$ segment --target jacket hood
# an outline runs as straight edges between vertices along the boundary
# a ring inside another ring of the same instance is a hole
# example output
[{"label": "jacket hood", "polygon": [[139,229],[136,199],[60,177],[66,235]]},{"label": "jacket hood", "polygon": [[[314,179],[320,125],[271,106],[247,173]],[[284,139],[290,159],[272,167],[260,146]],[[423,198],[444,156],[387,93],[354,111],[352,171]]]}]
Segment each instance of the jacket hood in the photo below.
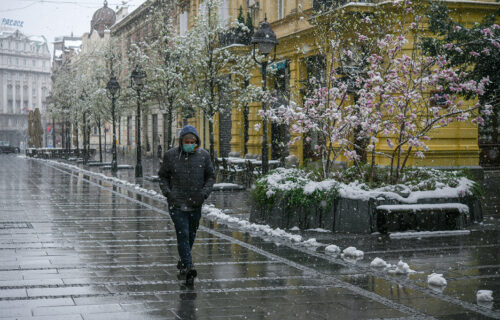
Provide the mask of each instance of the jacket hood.
[{"label": "jacket hood", "polygon": [[195,127],[191,125],[187,125],[182,128],[180,133],[179,136],[179,147],[182,147],[182,140],[184,136],[185,135],[189,133],[195,135],[197,142],[197,146],[200,147],[200,143],[201,139],[200,139],[197,131]]}]

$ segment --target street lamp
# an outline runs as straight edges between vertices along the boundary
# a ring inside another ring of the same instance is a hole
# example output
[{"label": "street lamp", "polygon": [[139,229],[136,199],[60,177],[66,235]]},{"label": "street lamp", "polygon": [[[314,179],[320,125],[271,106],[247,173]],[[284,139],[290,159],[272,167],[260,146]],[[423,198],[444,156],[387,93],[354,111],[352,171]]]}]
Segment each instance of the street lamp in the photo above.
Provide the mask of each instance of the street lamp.
[{"label": "street lamp", "polygon": [[[262,22],[259,29],[255,33],[251,41],[253,45],[253,57],[257,64],[261,65],[262,83],[262,87],[263,91],[266,91],[266,71],[268,63],[274,62],[276,58],[276,46],[278,43],[276,36],[266,18],[265,18],[264,22]],[[267,121],[265,116],[266,110],[266,103],[263,99],[262,103],[262,107],[264,114],[263,121],[262,154],[262,173],[265,174],[269,171],[267,138]],[[257,47],[264,56],[261,62],[256,59],[256,53]],[[268,59],[268,54],[274,49],[274,55],[270,62]]]},{"label": "street lamp", "polygon": [[136,128],[136,135],[137,139],[136,144],[136,152],[137,160],[135,170],[135,177],[143,177],[142,162],[141,137],[141,122],[140,95],[142,90],[144,86],[143,80],[146,76],[145,72],[144,72],[138,63],[131,74],[130,79],[130,85],[137,93],[137,105]]},{"label": "street lamp", "polygon": [[117,165],[116,142],[116,134],[115,111],[115,103],[116,99],[119,95],[120,91],[120,86],[115,76],[113,71],[111,71],[110,79],[107,84],[106,87],[109,93],[108,96],[112,101],[112,118],[113,134],[112,155],[111,170],[114,175],[117,171]]}]

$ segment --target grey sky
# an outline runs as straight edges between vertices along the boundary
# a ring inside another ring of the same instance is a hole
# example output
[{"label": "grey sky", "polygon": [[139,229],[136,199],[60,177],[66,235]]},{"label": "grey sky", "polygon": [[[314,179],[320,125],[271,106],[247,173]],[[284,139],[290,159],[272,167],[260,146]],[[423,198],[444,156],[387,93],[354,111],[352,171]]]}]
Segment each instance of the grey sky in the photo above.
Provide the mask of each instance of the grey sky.
[{"label": "grey sky", "polygon": [[[93,13],[98,9],[103,6],[103,0],[0,0],[0,23],[3,18],[14,20],[24,21],[23,27],[18,29],[27,35],[44,35],[49,43],[49,47],[52,53],[52,43],[55,37],[65,35],[71,35],[72,31],[75,36],[80,36],[85,32],[90,32],[90,23]],[[146,0],[128,0],[129,12],[137,8],[137,7]],[[108,0],[108,6],[114,10],[123,1],[113,0]]]}]

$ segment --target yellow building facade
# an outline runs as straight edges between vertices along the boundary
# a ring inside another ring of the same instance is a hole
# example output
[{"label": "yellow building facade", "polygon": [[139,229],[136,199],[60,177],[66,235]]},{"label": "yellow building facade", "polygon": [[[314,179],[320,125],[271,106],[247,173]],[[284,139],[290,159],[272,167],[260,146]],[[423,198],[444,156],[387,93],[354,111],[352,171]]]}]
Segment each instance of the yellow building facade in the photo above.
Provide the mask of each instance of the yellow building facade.
[{"label": "yellow building facade", "polygon": [[[222,4],[227,5],[232,19],[236,18],[239,6],[243,7],[244,15],[250,11],[256,29],[266,16],[279,42],[277,49],[276,64],[284,64],[286,69],[283,76],[287,79],[268,79],[268,90],[276,90],[275,81],[282,81],[289,98],[300,102],[300,93],[307,78],[307,61],[317,53],[313,30],[310,19],[313,14],[313,7],[327,1],[273,0],[251,1],[229,0]],[[408,160],[408,165],[440,166],[475,166],[479,164],[478,130],[477,125],[470,122],[455,122],[445,128],[439,129],[431,132],[431,139],[428,144],[430,150],[425,153],[426,157],[422,160],[411,156]],[[449,7],[455,9],[456,21],[467,25],[480,21],[482,16],[489,14],[498,9],[499,4],[494,1],[454,1],[448,3]],[[261,104],[257,102],[250,105],[248,154],[261,154],[262,129],[254,131],[254,125],[263,121],[258,114]],[[234,108],[231,114],[231,151],[244,156],[244,138],[243,127],[244,119],[242,111]],[[302,163],[309,155],[301,139],[289,148],[289,153],[297,156]],[[343,4],[344,8],[351,10],[366,10],[367,6],[377,6],[377,3],[355,2]],[[384,137],[380,137],[379,142],[376,147],[377,151],[391,153]],[[208,131],[204,130],[206,122],[200,114],[193,123],[207,135]],[[219,118],[215,120],[215,132],[216,150],[219,150]],[[261,76],[259,70],[253,70],[253,85],[261,85]],[[270,159],[273,153],[271,124],[269,125],[268,133],[269,151]],[[377,164],[387,165],[391,162],[387,157],[377,157]],[[192,6],[190,14],[197,11]],[[200,5],[194,1],[193,6]]]}]

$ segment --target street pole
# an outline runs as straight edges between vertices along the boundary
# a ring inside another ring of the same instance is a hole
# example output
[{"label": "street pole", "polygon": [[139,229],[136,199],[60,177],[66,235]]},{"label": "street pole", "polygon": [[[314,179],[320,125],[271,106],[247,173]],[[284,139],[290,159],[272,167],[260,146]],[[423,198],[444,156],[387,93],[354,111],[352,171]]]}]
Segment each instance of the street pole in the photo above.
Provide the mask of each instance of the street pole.
[{"label": "street pole", "polygon": [[117,171],[117,164],[116,143],[116,134],[115,113],[115,102],[116,98],[114,94],[112,97],[112,117],[113,133],[112,154],[111,170],[113,175],[116,175]]},{"label": "street pole", "polygon": [[103,162],[102,151],[102,132],[102,128],[100,116],[98,118],[98,122],[99,138],[99,162],[101,163]]},{"label": "street pole", "polygon": [[83,115],[83,126],[84,124],[83,133],[83,162],[85,165],[88,164],[88,160],[87,141],[87,131],[86,112],[84,112]]},{"label": "street pole", "polygon": [[[268,55],[274,48],[274,56],[270,62],[273,63],[276,59],[276,47],[278,43],[275,33],[272,30],[266,16],[260,27],[253,36],[251,42],[254,46],[253,51],[253,58],[257,64],[261,65],[262,83],[262,87],[264,94],[266,90],[267,66],[269,62]],[[262,122],[263,126],[262,147],[262,174],[267,174],[269,170],[269,160],[267,140],[267,130],[266,107],[265,96],[262,102],[263,116]],[[264,56],[263,60],[258,62],[256,55],[257,47]]]},{"label": "street pole", "polygon": [[140,91],[142,90],[137,90],[137,113],[136,122],[137,134],[136,151],[137,161],[135,169],[135,177],[143,177],[142,162],[141,138],[141,125],[140,123],[141,119],[140,98]]},{"label": "street pole", "polygon": [[[262,102],[262,106],[264,114],[262,122],[263,122],[263,126],[262,147],[262,174],[267,174],[269,170],[268,154],[267,135],[267,130],[266,107],[266,103],[264,99]],[[267,60],[264,60],[261,65],[262,83],[262,87],[264,94],[266,90],[267,67]]]}]

